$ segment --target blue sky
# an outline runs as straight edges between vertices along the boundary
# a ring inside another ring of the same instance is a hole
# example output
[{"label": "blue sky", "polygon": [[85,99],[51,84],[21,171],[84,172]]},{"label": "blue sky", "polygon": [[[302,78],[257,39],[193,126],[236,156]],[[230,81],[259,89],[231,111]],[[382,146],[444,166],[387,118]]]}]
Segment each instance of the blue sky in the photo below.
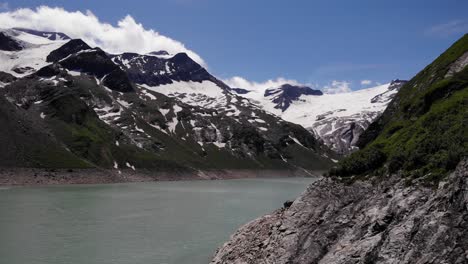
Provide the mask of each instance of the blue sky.
[{"label": "blue sky", "polygon": [[238,0],[234,1],[212,0],[102,1],[46,1],[16,0],[0,4],[0,8],[11,10],[21,7],[33,8],[42,5],[62,7],[69,11],[82,11],[91,10],[100,20],[114,25],[127,15],[131,15],[137,22],[166,36],[179,41],[202,57],[213,74],[224,79],[239,75],[248,80],[259,82],[282,77],[320,86],[330,84],[334,80],[345,81],[354,89],[362,88],[361,81],[386,82],[395,78],[409,79],[468,31],[468,1],[453,0],[435,1],[426,0],[360,1],[314,1]]}]

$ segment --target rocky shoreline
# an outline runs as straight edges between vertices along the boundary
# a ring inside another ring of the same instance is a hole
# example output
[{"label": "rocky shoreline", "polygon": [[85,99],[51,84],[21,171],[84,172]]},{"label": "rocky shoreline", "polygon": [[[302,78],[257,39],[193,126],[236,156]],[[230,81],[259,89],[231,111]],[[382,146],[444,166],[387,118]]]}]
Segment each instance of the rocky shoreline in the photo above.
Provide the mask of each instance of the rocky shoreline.
[{"label": "rocky shoreline", "polygon": [[410,185],[398,176],[386,179],[378,178],[363,182],[361,181],[348,185],[326,178],[311,184],[305,192],[287,208],[283,208],[253,221],[240,228],[216,253],[211,264],[246,263],[258,264],[269,263],[391,263],[468,263],[468,161],[464,160],[450,176],[435,189],[428,187],[421,182]]},{"label": "rocky shoreline", "polygon": [[114,170],[96,169],[54,169],[32,168],[0,168],[0,186],[27,185],[45,185],[68,184],[104,184],[113,183],[136,182],[167,181],[192,180],[218,180],[229,179],[252,178],[269,178],[292,177],[319,177],[323,173],[318,171],[286,170],[216,170],[194,171],[158,171],[139,169],[135,171],[130,169],[118,171]]}]

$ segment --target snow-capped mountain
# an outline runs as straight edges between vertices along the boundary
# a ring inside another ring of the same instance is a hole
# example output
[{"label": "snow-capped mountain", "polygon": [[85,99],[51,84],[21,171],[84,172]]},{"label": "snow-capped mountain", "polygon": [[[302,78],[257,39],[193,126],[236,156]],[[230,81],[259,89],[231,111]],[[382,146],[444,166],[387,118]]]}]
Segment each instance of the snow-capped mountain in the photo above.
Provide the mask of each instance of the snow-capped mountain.
[{"label": "snow-capped mountain", "polygon": [[53,41],[41,36],[36,35],[17,30],[10,29],[8,30],[4,30],[0,32],[0,71],[8,73],[19,77],[23,77],[36,71],[49,64],[46,60],[47,57],[52,51],[57,49],[66,43],[66,40],[61,40]]},{"label": "snow-capped mountain", "polygon": [[359,136],[369,125],[374,120],[384,111],[387,105],[400,88],[407,81],[395,80],[390,83],[374,87],[346,93],[334,94],[324,94],[318,90],[303,86],[283,85],[277,88],[271,88],[263,90],[247,90],[240,88],[231,90],[239,95],[249,99],[263,109],[278,116],[287,121],[298,124],[314,132],[328,146],[339,153],[346,154],[353,150]]},{"label": "snow-capped mountain", "polygon": [[206,70],[190,58],[187,54],[183,53],[172,55],[160,51],[160,52],[143,55],[132,53],[127,53],[111,56],[113,62],[121,67],[122,70],[126,71],[131,81],[143,88],[164,94],[167,96],[174,97],[181,101],[190,105],[219,110],[224,111],[232,107],[232,111],[237,112],[234,102],[236,102],[236,96],[231,93],[228,86],[208,73]]},{"label": "snow-capped mountain", "polygon": [[14,30],[23,32],[27,33],[31,35],[42,37],[51,40],[70,40],[71,38],[67,35],[63,33],[59,32],[53,32],[39,31],[30,29],[22,28],[14,28]]},{"label": "snow-capped mountain", "polygon": [[298,101],[301,96],[306,96],[310,95],[315,96],[323,95],[322,91],[312,89],[308,87],[295,86],[287,84],[285,84],[280,87],[275,89],[267,89],[264,93],[264,97],[269,99],[273,103],[275,104],[274,109],[281,109],[282,112],[286,111],[294,101]]},{"label": "snow-capped mountain", "polygon": [[[330,166],[332,153],[322,146],[311,133],[299,125],[288,122],[258,107],[248,99],[238,95],[184,53],[174,54],[158,51],[147,54],[124,53],[120,54],[109,54],[98,47],[91,47],[80,39],[69,40],[65,34],[25,30],[9,29],[0,31],[0,117],[5,113],[9,120],[0,119],[0,126],[8,130],[1,133],[0,141],[11,150],[9,156],[0,156],[1,162],[26,167],[59,166],[96,167],[116,170],[145,171],[163,170],[194,171],[201,175],[208,170],[234,170],[244,169],[279,170],[305,173],[309,170],[321,170]],[[287,92],[288,98],[296,96]],[[31,134],[36,141],[32,145]]]}]

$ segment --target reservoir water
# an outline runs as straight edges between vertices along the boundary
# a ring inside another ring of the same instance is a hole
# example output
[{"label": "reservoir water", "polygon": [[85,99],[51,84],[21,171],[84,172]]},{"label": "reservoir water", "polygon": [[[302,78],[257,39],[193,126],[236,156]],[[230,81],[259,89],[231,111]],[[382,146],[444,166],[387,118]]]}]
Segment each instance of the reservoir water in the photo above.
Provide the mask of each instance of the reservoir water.
[{"label": "reservoir water", "polygon": [[315,178],[282,178],[280,179],[250,179],[215,181],[192,181],[137,183],[100,185],[80,185],[33,187],[0,187],[0,264],[176,264],[208,264],[217,247],[224,243],[237,228],[251,220],[282,206],[285,200],[296,198]]}]

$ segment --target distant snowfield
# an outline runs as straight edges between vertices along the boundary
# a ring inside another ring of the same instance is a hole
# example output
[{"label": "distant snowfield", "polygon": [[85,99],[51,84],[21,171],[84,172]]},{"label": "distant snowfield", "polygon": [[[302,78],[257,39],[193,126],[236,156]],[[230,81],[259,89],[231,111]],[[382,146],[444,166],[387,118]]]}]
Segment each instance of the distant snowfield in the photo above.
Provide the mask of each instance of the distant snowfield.
[{"label": "distant snowfield", "polygon": [[330,113],[330,115],[336,117],[346,117],[351,116],[365,112],[382,112],[386,107],[388,102],[381,102],[371,103],[371,99],[378,95],[387,92],[385,96],[390,96],[397,92],[396,90],[387,93],[390,83],[347,93],[331,94],[325,94],[320,96],[312,95],[301,95],[299,99],[293,102],[287,110],[283,112],[279,109],[274,108],[275,104],[270,100],[274,97],[264,97],[264,90],[258,91],[252,91],[246,94],[240,95],[255,101],[265,110],[281,117],[287,121],[295,123],[310,128],[317,120],[318,116]]},{"label": "distant snowfield", "polygon": [[[55,42],[59,42],[62,40],[51,40],[47,38],[31,34],[17,30],[15,30],[15,38],[28,43],[40,45],[53,43]],[[67,42],[70,40],[64,40],[63,39],[62,44]],[[17,36],[16,34],[17,32]]]},{"label": "distant snowfield", "polygon": [[346,154],[355,149],[357,140],[361,134],[385,109],[394,96],[398,91],[398,87],[392,86],[393,82],[387,84],[351,92],[334,94],[312,95],[303,95],[291,102],[289,106],[284,112],[280,109],[274,108],[279,104],[273,102],[282,93],[276,93],[265,97],[265,89],[254,90],[240,96],[248,98],[259,107],[285,120],[302,126],[312,132],[324,142],[324,144],[339,153]]},{"label": "distant snowfield", "polygon": [[29,67],[35,70],[39,69],[50,64],[46,62],[46,58],[52,51],[58,49],[69,40],[50,40],[46,38],[33,35],[18,31],[5,31],[10,34],[14,37],[14,38],[23,42],[25,49],[18,51],[4,51],[0,50],[0,70],[11,74],[18,77],[22,77],[32,72],[18,73],[12,70],[16,68],[24,68]]}]

